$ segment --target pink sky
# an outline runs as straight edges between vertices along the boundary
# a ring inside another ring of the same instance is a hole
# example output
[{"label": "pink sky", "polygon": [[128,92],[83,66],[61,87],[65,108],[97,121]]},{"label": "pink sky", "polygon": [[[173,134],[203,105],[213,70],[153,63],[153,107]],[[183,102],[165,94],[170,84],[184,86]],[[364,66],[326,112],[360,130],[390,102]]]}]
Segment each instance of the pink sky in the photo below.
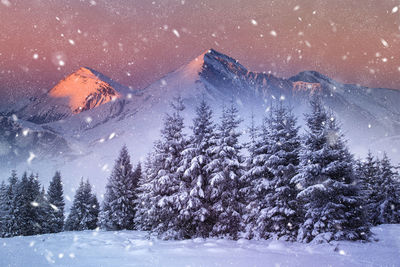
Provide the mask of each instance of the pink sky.
[{"label": "pink sky", "polygon": [[3,100],[11,96],[18,97],[38,90],[47,91],[65,76],[83,66],[89,66],[128,86],[142,88],[193,59],[207,49],[212,48],[236,58],[250,70],[271,72],[282,77],[288,77],[304,70],[317,70],[342,82],[355,83],[373,87],[400,88],[400,11],[397,7],[400,2],[392,0],[335,0],[297,0],[277,1],[261,0],[175,1],[169,0],[149,1],[143,0],[93,1],[49,1],[33,0],[29,1],[1,0],[0,5],[0,91],[7,93]]}]

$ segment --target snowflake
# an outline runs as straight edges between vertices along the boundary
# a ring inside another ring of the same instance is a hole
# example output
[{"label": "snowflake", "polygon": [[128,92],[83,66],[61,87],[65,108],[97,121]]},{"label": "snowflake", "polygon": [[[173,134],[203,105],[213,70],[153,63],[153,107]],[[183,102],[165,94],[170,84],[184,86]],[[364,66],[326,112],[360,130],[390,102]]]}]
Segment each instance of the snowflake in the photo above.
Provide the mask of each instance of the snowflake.
[{"label": "snowflake", "polygon": [[180,33],[175,29],[173,29],[172,32],[173,32],[175,36],[179,38],[180,37]]},{"label": "snowflake", "polygon": [[33,152],[29,152],[29,156],[27,160],[27,163],[30,165],[34,158],[36,158],[36,156]]},{"label": "snowflake", "polygon": [[381,38],[381,42],[384,47],[389,47],[389,45],[387,41],[385,39]]}]

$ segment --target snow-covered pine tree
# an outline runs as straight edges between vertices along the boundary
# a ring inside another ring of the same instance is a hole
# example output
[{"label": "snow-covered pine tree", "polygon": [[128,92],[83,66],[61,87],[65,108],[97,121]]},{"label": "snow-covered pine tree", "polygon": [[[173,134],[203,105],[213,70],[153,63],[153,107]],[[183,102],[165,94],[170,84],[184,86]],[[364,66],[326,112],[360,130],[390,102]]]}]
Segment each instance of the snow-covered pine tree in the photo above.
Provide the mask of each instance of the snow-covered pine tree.
[{"label": "snow-covered pine tree", "polygon": [[[300,139],[298,135],[298,128],[296,124],[297,120],[290,110],[281,103],[276,107],[272,108],[268,120],[268,124],[266,150],[264,167],[267,167],[272,176],[268,183],[266,190],[266,195],[261,198],[263,203],[260,214],[257,219],[256,230],[263,231],[267,231],[267,233],[260,232],[259,235],[264,236],[270,235],[275,238],[294,241],[297,237],[300,216],[296,198],[297,193],[295,184],[290,181],[297,174],[299,162],[300,143]],[[259,224],[262,228],[258,229]]]},{"label": "snow-covered pine tree", "polygon": [[16,209],[16,201],[17,189],[19,182],[16,171],[12,169],[11,175],[8,180],[8,184],[6,185],[5,208],[4,206],[5,217],[3,217],[3,229],[4,237],[10,237],[18,235],[18,227],[16,223],[16,214],[17,210]]},{"label": "snow-covered pine tree", "polygon": [[154,158],[154,154],[149,153],[146,158],[143,171],[139,180],[137,193],[138,197],[136,201],[136,206],[135,223],[136,229],[141,230],[148,231],[152,229],[153,227],[151,218],[149,216],[149,212],[155,204],[152,201],[152,188],[153,182],[158,171],[156,162]]},{"label": "snow-covered pine tree", "polygon": [[244,230],[244,237],[252,239],[253,238],[258,239],[263,238],[265,239],[271,237],[267,230],[266,220],[258,220],[261,214],[261,210],[265,208],[268,204],[265,197],[267,193],[269,182],[273,176],[266,164],[269,146],[268,117],[265,117],[262,124],[259,132],[251,149],[249,149],[249,156],[246,160],[245,167],[245,171],[243,175],[242,180],[245,185],[241,190],[244,194],[246,207],[245,207],[243,216]]},{"label": "snow-covered pine tree", "polygon": [[142,178],[142,166],[141,162],[138,162],[133,172],[134,180],[136,182],[135,191],[137,195],[138,190],[138,186],[139,182]]},{"label": "snow-covered pine tree", "polygon": [[183,177],[186,187],[184,190],[186,191],[185,197],[182,201],[184,204],[177,219],[179,224],[182,229],[184,237],[188,237],[192,238],[199,237],[207,237],[212,229],[212,223],[209,210],[210,210],[209,173],[205,167],[210,163],[211,159],[209,152],[210,147],[215,146],[216,140],[214,130],[215,127],[212,121],[212,110],[203,98],[196,110],[196,116],[193,121],[192,131],[187,148],[183,152],[183,158],[180,170],[184,173]]},{"label": "snow-covered pine tree", "polygon": [[358,183],[360,187],[362,199],[363,199],[363,205],[365,212],[367,218],[370,224],[375,225],[379,224],[379,200],[381,197],[379,178],[379,169],[378,162],[369,150],[367,157],[364,161],[358,161],[356,165],[355,169],[358,179]]},{"label": "snow-covered pine tree", "polygon": [[226,237],[235,239],[238,238],[238,234],[241,230],[241,216],[242,204],[239,200],[240,196],[239,193],[241,181],[240,180],[243,174],[243,169],[241,151],[241,146],[239,142],[240,133],[238,127],[241,121],[238,116],[238,111],[232,100],[229,108],[223,108],[221,120],[217,134],[217,143],[209,148],[209,153],[212,157],[211,162],[204,167],[210,175],[210,206],[211,217],[214,221],[212,230],[210,236]]},{"label": "snow-covered pine tree", "polygon": [[95,193],[92,193],[92,187],[89,182],[88,179],[85,184],[85,188],[84,190],[85,194],[89,195],[89,217],[88,215],[85,221],[86,221],[87,228],[90,230],[96,229],[98,226],[98,219],[100,211],[100,205],[97,198]]},{"label": "snow-covered pine tree", "polygon": [[398,190],[399,183],[395,179],[395,175],[394,168],[388,157],[386,153],[385,153],[382,158],[379,162],[379,192],[376,193],[382,197],[378,203],[378,212],[379,210],[378,222],[382,224],[389,224],[400,223],[400,196]]},{"label": "snow-covered pine tree", "polygon": [[61,173],[57,171],[53,177],[48,188],[47,193],[47,199],[48,203],[47,208],[48,222],[48,231],[51,233],[57,233],[63,231],[64,221],[64,208],[65,204],[63,194],[63,187],[61,179]]},{"label": "snow-covered pine tree", "polygon": [[184,109],[183,100],[178,96],[171,105],[174,111],[171,115],[167,113],[164,122],[164,126],[161,131],[162,139],[155,144],[154,151],[155,155],[152,161],[154,165],[151,169],[155,172],[149,177],[148,188],[150,195],[148,200],[149,208],[147,216],[147,222],[151,227],[151,231],[157,234],[164,239],[181,239],[185,237],[181,227],[177,222],[177,217],[184,204],[182,201],[185,197],[185,185],[182,176],[182,172],[177,171],[182,159],[182,152],[185,148],[187,143],[183,131],[184,127],[183,118],[181,113]]},{"label": "snow-covered pine tree", "polygon": [[[245,159],[243,165],[244,172],[241,181],[241,188],[239,192],[241,198],[245,206],[249,204],[251,200],[250,201],[252,190],[252,183],[251,181],[253,177],[250,174],[249,170],[252,168],[255,155],[255,151],[260,144],[259,140],[260,134],[260,129],[256,126],[254,113],[252,111],[251,118],[251,122],[247,129],[247,133],[249,140],[244,146],[248,153],[248,155]],[[247,212],[244,212],[244,217],[248,216]],[[248,219],[243,218],[243,223]]]},{"label": "snow-covered pine tree", "polygon": [[49,204],[46,192],[44,188],[43,186],[38,196],[35,201],[37,206],[36,208],[37,218],[37,223],[40,229],[39,230],[36,234],[39,234],[50,233],[50,225],[49,208]]},{"label": "snow-covered pine tree", "polygon": [[72,207],[71,206],[70,213],[65,224],[65,230],[70,231],[77,231],[95,229],[97,225],[99,208],[96,196],[91,192],[91,186],[88,180],[85,184],[82,179],[77,190],[76,191]]},{"label": "snow-covered pine tree", "polygon": [[7,201],[7,187],[5,182],[3,180],[0,186],[0,236],[1,238],[6,236],[6,219],[8,214]]},{"label": "snow-covered pine tree", "polygon": [[25,172],[17,186],[15,199],[16,199],[15,221],[17,228],[17,235],[32,235],[37,234],[41,232],[40,220],[39,215],[39,203],[37,202],[40,196],[40,185],[38,179],[32,174],[28,177]]},{"label": "snow-covered pine tree", "polygon": [[328,242],[332,240],[352,240],[367,239],[369,235],[369,229],[361,207],[361,200],[357,186],[354,182],[353,163],[352,155],[349,153],[342,135],[334,117],[329,116],[318,97],[314,97],[311,101],[311,112],[305,116],[308,129],[300,156],[300,164],[299,173],[292,180],[300,189],[297,198],[303,203],[305,212],[304,220],[299,229],[298,240],[305,242]]},{"label": "snow-covered pine tree", "polygon": [[134,229],[134,220],[136,209],[136,205],[138,178],[132,170],[132,165],[130,161],[130,157],[126,146],[124,145],[121,150],[119,156],[114,165],[113,170],[107,184],[102,207],[100,214],[100,220],[99,222],[101,227],[107,230],[119,230],[126,229],[130,230]]}]

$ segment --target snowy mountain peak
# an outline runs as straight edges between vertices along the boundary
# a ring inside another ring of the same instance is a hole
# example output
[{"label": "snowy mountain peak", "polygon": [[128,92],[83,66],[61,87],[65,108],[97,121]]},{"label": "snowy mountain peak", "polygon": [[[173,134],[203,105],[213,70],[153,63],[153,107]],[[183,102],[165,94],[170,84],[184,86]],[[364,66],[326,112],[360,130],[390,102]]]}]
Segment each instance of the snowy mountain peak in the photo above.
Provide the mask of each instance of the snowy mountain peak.
[{"label": "snowy mountain peak", "polygon": [[88,110],[118,98],[122,95],[108,83],[99,77],[102,77],[96,72],[86,67],[81,67],[81,68],[60,81],[56,86],[49,91],[48,95],[52,98],[68,98],[68,105],[72,112],[76,114],[86,110]]},{"label": "snowy mountain peak", "polygon": [[332,83],[332,79],[316,71],[302,71],[296,75],[289,78],[290,81],[295,82],[300,81],[310,83],[319,83],[323,82]]},{"label": "snowy mountain peak", "polygon": [[205,67],[209,67],[221,70],[223,69],[237,75],[244,75],[248,72],[246,68],[239,63],[238,60],[232,58],[213,49],[209,49],[204,55],[204,59]]}]

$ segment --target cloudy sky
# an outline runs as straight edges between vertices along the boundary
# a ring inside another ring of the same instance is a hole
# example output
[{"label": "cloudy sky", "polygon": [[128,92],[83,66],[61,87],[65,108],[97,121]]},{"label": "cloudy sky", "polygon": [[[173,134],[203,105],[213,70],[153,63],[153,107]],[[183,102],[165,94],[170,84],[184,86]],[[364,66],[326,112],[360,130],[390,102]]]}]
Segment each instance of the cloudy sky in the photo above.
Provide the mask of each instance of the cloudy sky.
[{"label": "cloudy sky", "polygon": [[83,0],[0,0],[0,93],[3,101],[40,91],[48,91],[61,79],[82,66],[92,67],[125,85],[142,88],[193,59],[207,49],[212,48],[236,58],[250,70],[270,72],[282,77],[289,77],[303,70],[316,70],[343,82],[360,84],[373,87],[400,88],[400,0],[232,0]]}]

